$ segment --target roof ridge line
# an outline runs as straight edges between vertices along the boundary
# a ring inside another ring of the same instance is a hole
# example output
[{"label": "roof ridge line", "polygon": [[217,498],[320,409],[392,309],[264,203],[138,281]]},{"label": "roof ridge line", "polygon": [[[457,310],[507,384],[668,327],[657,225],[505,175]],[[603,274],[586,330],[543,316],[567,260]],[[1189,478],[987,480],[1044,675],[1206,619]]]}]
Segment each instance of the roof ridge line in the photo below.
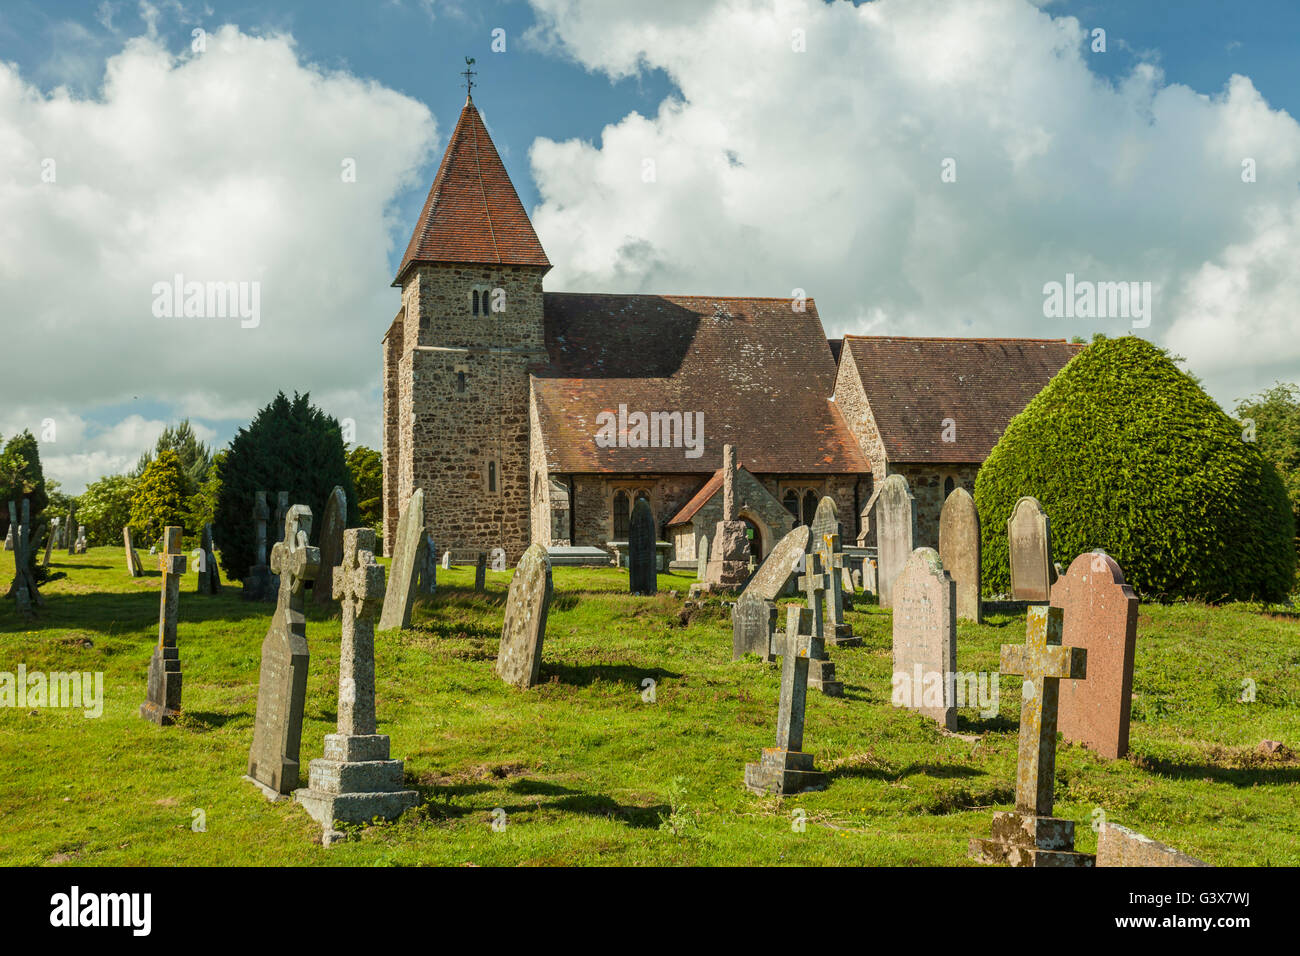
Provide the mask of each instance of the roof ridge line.
[{"label": "roof ridge line", "polygon": [[[480,189],[480,195],[482,199],[490,235],[498,265],[502,262],[498,245],[495,238],[495,231],[493,226],[490,207],[486,197],[486,192],[481,173],[481,167],[477,139],[477,133],[475,125],[471,122],[470,127],[473,141],[476,175]],[[475,115],[479,115],[471,100],[467,105],[474,108]]]}]

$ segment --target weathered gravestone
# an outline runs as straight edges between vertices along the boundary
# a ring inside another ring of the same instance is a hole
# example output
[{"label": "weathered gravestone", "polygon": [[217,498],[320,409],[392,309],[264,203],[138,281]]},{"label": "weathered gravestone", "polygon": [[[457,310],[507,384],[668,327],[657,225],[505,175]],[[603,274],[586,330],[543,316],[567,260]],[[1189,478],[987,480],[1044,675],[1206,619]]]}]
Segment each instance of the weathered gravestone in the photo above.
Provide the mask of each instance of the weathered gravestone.
[{"label": "weathered gravestone", "polygon": [[187,559],[182,550],[183,527],[167,526],[163,533],[164,550],[159,556],[159,568],[162,574],[160,593],[159,637],[150,662],[148,678],[147,699],[140,707],[140,716],[161,726],[173,724],[181,709],[182,676],[177,643],[177,623],[179,607],[180,577],[186,570]]},{"label": "weathered gravestone", "polygon": [[743,593],[768,601],[774,601],[786,591],[787,583],[804,569],[809,536],[809,526],[800,525],[788,532],[775,546],[748,582]]},{"label": "weathered gravestone", "polygon": [[916,506],[906,478],[898,474],[891,474],[883,481],[875,506],[878,555],[877,581],[880,607],[892,607],[893,582],[911,556],[916,535]]},{"label": "weathered gravestone", "polygon": [[432,595],[436,593],[436,573],[438,562],[435,545],[432,534],[426,533],[424,546],[417,562],[417,581],[416,588],[417,594]]},{"label": "weathered gravestone", "polygon": [[759,762],[745,765],[745,786],[755,793],[781,796],[826,786],[826,775],[815,770],[813,755],[803,751],[804,723],[810,662],[819,650],[820,638],[815,635],[813,611],[791,605],[787,610],[786,632],[777,652],[783,656],[775,748],[763,748]]},{"label": "weathered gravestone", "polygon": [[1087,675],[1087,650],[1063,645],[1063,613],[1061,609],[1039,605],[1028,608],[1025,645],[1002,645],[1000,672],[1024,675],[1019,736],[1015,811],[994,813],[991,839],[971,839],[969,849],[972,858],[985,863],[1005,863],[1015,866],[1093,866],[1094,857],[1073,851],[1075,822],[1053,817],[1055,756],[1060,679],[1081,680]]},{"label": "weathered gravestone", "polygon": [[248,571],[243,581],[242,597],[246,600],[255,600],[259,601],[275,599],[276,589],[272,587],[271,570],[267,562],[267,523],[270,513],[267,501],[267,491],[256,491],[253,510],[255,541],[255,561]]},{"label": "weathered gravestone", "polygon": [[824,626],[822,614],[825,590],[831,585],[834,576],[824,571],[820,554],[815,552],[807,555],[805,559],[806,573],[799,578],[799,586],[805,593],[807,605],[812,614],[812,633],[817,639],[809,657],[808,684],[828,696],[843,697],[843,683],[835,679],[835,666],[829,659],[825,649]]},{"label": "weathered gravestone", "polygon": [[944,570],[950,574],[956,586],[956,616],[977,623],[982,623],[982,608],[980,588],[981,562],[981,543],[979,517],[973,498],[965,489],[958,487],[947,497],[941,511],[939,527],[939,554]]},{"label": "weathered gravestone", "polygon": [[321,565],[318,575],[312,584],[313,602],[319,606],[327,605],[333,598],[332,582],[334,570],[343,560],[343,539],[347,518],[347,502],[345,493],[341,487],[335,485],[327,499],[318,540]]},{"label": "weathered gravestone", "polygon": [[289,497],[288,492],[284,491],[277,492],[277,506],[272,527],[278,532],[283,526],[283,523],[286,517],[289,506]]},{"label": "weathered gravestone", "polygon": [[1127,584],[1117,563],[1102,551],[1079,555],[1051,589],[1051,605],[1064,611],[1064,642],[1071,646],[1087,649],[1087,678],[1070,682],[1060,689],[1059,729],[1067,740],[1075,741],[1112,760],[1127,754],[1139,599]]},{"label": "weathered gravestone", "polygon": [[143,565],[134,546],[129,526],[123,526],[123,533],[124,549],[128,572],[132,578],[143,576]]},{"label": "weathered gravestone", "polygon": [[715,525],[715,533],[710,544],[710,555],[706,566],[704,581],[695,589],[699,594],[711,591],[734,591],[744,586],[749,576],[750,550],[747,525],[737,516],[735,482],[737,459],[735,447],[727,443],[723,450],[723,518]]},{"label": "weathered gravestone", "polygon": [[934,549],[918,547],[894,582],[892,626],[893,646],[893,703],[932,718],[951,732],[957,728],[957,710],[955,697],[956,641],[955,584]]},{"label": "weathered gravestone", "polygon": [[736,602],[732,609],[733,639],[733,661],[738,660],[749,652],[768,662],[773,662],[776,658],[774,643],[777,611],[775,602],[761,598],[747,588]]},{"label": "weathered gravestone", "polygon": [[545,546],[535,543],[525,550],[517,566],[509,588],[495,672],[507,683],[525,689],[538,684],[548,610],[553,592],[551,567]]},{"label": "weathered gravestone", "polygon": [[853,576],[853,570],[847,565],[841,566],[841,587],[844,594],[851,596],[855,594],[856,588]]},{"label": "weathered gravestone", "polygon": [[448,548],[444,553],[442,559],[442,568],[445,570],[449,570],[451,566],[451,552]]},{"label": "weathered gravestone", "polygon": [[43,567],[49,567],[51,556],[51,552],[58,534],[60,523],[60,518],[54,516],[51,520],[47,536],[43,560]]},{"label": "weathered gravestone", "polygon": [[279,799],[299,786],[299,757],[309,655],[305,632],[305,584],[315,578],[319,560],[319,550],[309,545],[312,517],[309,506],[295,504],[286,514],[283,540],[275,544],[271,556],[271,570],[280,580],[275,614],[263,643],[256,720],[246,779],[256,784],[271,799]]},{"label": "weathered gravestone", "polygon": [[1037,500],[1032,495],[1019,498],[1007,522],[1012,600],[1047,603],[1050,599],[1050,590],[1057,576],[1051,557],[1050,521]]},{"label": "weathered gravestone", "polygon": [[77,526],[75,519],[75,508],[70,508],[68,512],[66,530],[64,535],[68,554],[73,556],[76,552],[76,543],[74,531]]},{"label": "weathered gravestone", "polygon": [[44,600],[40,594],[32,569],[33,560],[30,533],[31,524],[29,499],[23,498],[21,508],[21,516],[16,502],[12,501],[8,503],[11,529],[14,533],[14,551],[15,575],[6,596],[14,599],[17,612],[24,620],[33,617],[35,609],[44,605]]},{"label": "weathered gravestone", "polygon": [[75,544],[75,550],[77,554],[83,554],[87,552],[88,542],[85,533],[85,525],[78,525],[77,538]]},{"label": "weathered gravestone", "polygon": [[1103,820],[1098,831],[1098,849],[1096,859],[1096,867],[1209,867],[1207,863],[1125,827]]},{"label": "weathered gravestone", "polygon": [[863,561],[862,574],[862,589],[865,594],[874,594],[878,596],[879,592],[878,583],[878,563],[876,559],[869,558]]},{"label": "weathered gravestone", "polygon": [[217,595],[221,592],[220,576],[216,558],[212,527],[211,523],[205,523],[201,532],[197,558],[197,575],[196,594]]},{"label": "weathered gravestone", "polygon": [[422,489],[415,489],[400,516],[390,569],[389,580],[378,626],[380,630],[409,627],[416,593],[416,579],[417,561],[423,546],[427,545],[426,538],[424,495]]},{"label": "weathered gravestone", "polygon": [[638,498],[633,506],[629,526],[628,554],[629,566],[629,589],[631,594],[650,595],[657,593],[656,560],[656,532],[653,514],[646,498]]},{"label": "weathered gravestone", "polygon": [[810,529],[808,550],[818,552],[822,557],[823,568],[830,574],[831,580],[824,597],[823,622],[826,643],[834,645],[858,645],[862,640],[853,636],[852,627],[844,621],[843,583],[843,571],[847,566],[839,534],[838,510],[833,498],[824,495],[819,502]]},{"label": "weathered gravestone", "polygon": [[325,736],[324,757],[310,762],[308,788],[295,790],[294,797],[323,828],[323,843],[328,846],[344,836],[333,827],[336,821],[358,824],[378,819],[393,820],[418,802],[418,792],[404,789],[403,761],[390,759],[390,737],[376,733],[374,634],[374,616],[382,604],[385,590],[383,568],[375,562],[376,537],[372,528],[344,530],[340,562],[331,578],[332,598],[341,604],[342,637],[341,641],[337,733]]},{"label": "weathered gravestone", "polygon": [[707,570],[709,551],[709,541],[708,536],[702,534],[699,539],[697,545],[697,581],[703,581]]},{"label": "weathered gravestone", "polygon": [[474,587],[475,592],[482,594],[485,590],[487,562],[487,552],[479,552],[476,559]]},{"label": "weathered gravestone", "polygon": [[11,522],[6,535],[4,546],[6,551],[14,551],[15,547],[15,525]]}]

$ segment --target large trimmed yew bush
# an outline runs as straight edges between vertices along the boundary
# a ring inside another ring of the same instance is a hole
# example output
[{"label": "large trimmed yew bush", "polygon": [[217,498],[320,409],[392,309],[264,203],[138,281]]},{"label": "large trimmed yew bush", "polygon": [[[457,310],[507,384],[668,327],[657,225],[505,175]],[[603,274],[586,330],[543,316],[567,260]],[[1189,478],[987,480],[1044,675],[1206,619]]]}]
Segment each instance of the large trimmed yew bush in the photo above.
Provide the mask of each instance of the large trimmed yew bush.
[{"label": "large trimmed yew bush", "polygon": [[975,495],[982,526],[983,584],[986,594],[1009,590],[1007,520],[1018,497],[1035,495],[1051,519],[1053,559],[1066,567],[1079,553],[1101,547],[1119,563],[1129,583],[1146,597],[1280,600],[1287,596],[1295,581],[1294,520],[1283,483],[1257,446],[1243,440],[1243,430],[1163,350],[1138,337],[1100,338],[1075,357],[1011,423],[978,474]]}]

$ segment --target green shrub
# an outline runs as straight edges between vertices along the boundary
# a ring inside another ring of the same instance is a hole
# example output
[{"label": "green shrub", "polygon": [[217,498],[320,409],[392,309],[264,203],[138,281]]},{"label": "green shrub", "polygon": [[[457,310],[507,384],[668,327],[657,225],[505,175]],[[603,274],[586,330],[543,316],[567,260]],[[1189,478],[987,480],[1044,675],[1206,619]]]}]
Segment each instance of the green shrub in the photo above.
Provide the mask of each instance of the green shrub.
[{"label": "green shrub", "polygon": [[383,476],[381,455],[375,450],[358,444],[348,455],[347,461],[358,500],[359,519],[364,526],[375,528],[377,535],[382,536],[383,510],[382,499],[382,484]]},{"label": "green shrub", "polygon": [[131,522],[132,503],[136,481],[124,475],[108,475],[100,478],[89,484],[77,500],[76,521],[86,527],[86,537],[90,546],[122,544],[122,528]]},{"label": "green shrub", "polygon": [[257,491],[266,491],[270,513],[267,530],[267,557],[284,528],[273,528],[277,491],[289,492],[289,504],[306,504],[313,513],[312,541],[318,540],[327,497],[336,485],[343,487],[348,503],[347,527],[357,527],[357,505],[339,422],[310,404],[308,394],[296,394],[291,401],[281,392],[268,406],[260,410],[248,427],[239,429],[220,464],[214,528],[222,569],[227,579],[243,581],[255,560],[254,498]]},{"label": "green shrub", "polygon": [[1006,521],[1018,497],[1035,495],[1051,519],[1054,560],[1065,566],[1080,553],[1100,547],[1117,560],[1133,588],[1150,597],[1170,598],[1282,600],[1295,583],[1294,519],[1282,481],[1255,444],[1243,441],[1242,429],[1164,351],[1141,338],[1098,339],[1074,358],[1010,424],[978,474],[975,497],[982,525],[984,591],[991,593],[1010,589]]},{"label": "green shrub", "polygon": [[160,539],[166,525],[186,527],[189,518],[186,503],[187,476],[179,456],[171,450],[165,450],[149,463],[135,483],[131,504],[131,526],[135,543],[139,546],[146,547]]}]

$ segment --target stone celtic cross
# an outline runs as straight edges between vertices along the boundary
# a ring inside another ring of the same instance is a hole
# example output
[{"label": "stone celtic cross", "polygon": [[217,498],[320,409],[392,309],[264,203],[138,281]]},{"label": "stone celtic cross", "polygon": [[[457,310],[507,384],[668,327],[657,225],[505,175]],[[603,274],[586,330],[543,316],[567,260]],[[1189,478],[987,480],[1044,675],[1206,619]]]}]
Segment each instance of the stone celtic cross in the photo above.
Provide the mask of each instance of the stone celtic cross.
[{"label": "stone celtic cross", "polygon": [[180,576],[186,571],[187,559],[182,549],[183,528],[176,526],[169,526],[164,529],[163,539],[164,549],[158,556],[158,566],[162,576],[159,624],[159,645],[165,647],[176,647],[176,627],[180,587]]},{"label": "stone celtic cross", "polygon": [[790,607],[787,612],[787,627],[784,639],[777,641],[777,653],[783,658],[778,713],[776,747],[781,750],[802,751],[807,692],[809,660],[815,653],[820,640],[813,631],[813,614],[807,609]]},{"label": "stone celtic cross", "polygon": [[813,616],[814,633],[820,637],[824,634],[823,623],[824,593],[833,586],[832,575],[825,572],[822,554],[817,551],[806,554],[806,573],[798,578],[798,587],[805,592],[808,607]]},{"label": "stone celtic cross", "polygon": [[1060,608],[1036,606],[1028,609],[1025,645],[1002,645],[999,669],[1004,673],[1022,675],[1024,679],[1019,739],[1016,796],[1016,810],[1037,816],[1048,817],[1052,814],[1055,757],[1060,679],[1080,680],[1086,676],[1086,649],[1062,645],[1063,613]]},{"label": "stone celtic cross", "polygon": [[271,556],[271,571],[280,577],[279,601],[287,609],[291,608],[301,614],[302,610],[304,585],[315,578],[320,566],[320,549],[308,545],[312,522],[312,516],[309,508],[301,505],[295,505],[287,510],[284,521],[284,538],[273,546]]},{"label": "stone celtic cross", "polygon": [[345,735],[373,735],[376,730],[374,674],[374,619],[382,607],[385,591],[384,569],[375,562],[376,537],[372,528],[344,530],[342,563],[334,570],[332,582],[333,598],[342,604],[342,633],[338,714],[338,733]]}]

